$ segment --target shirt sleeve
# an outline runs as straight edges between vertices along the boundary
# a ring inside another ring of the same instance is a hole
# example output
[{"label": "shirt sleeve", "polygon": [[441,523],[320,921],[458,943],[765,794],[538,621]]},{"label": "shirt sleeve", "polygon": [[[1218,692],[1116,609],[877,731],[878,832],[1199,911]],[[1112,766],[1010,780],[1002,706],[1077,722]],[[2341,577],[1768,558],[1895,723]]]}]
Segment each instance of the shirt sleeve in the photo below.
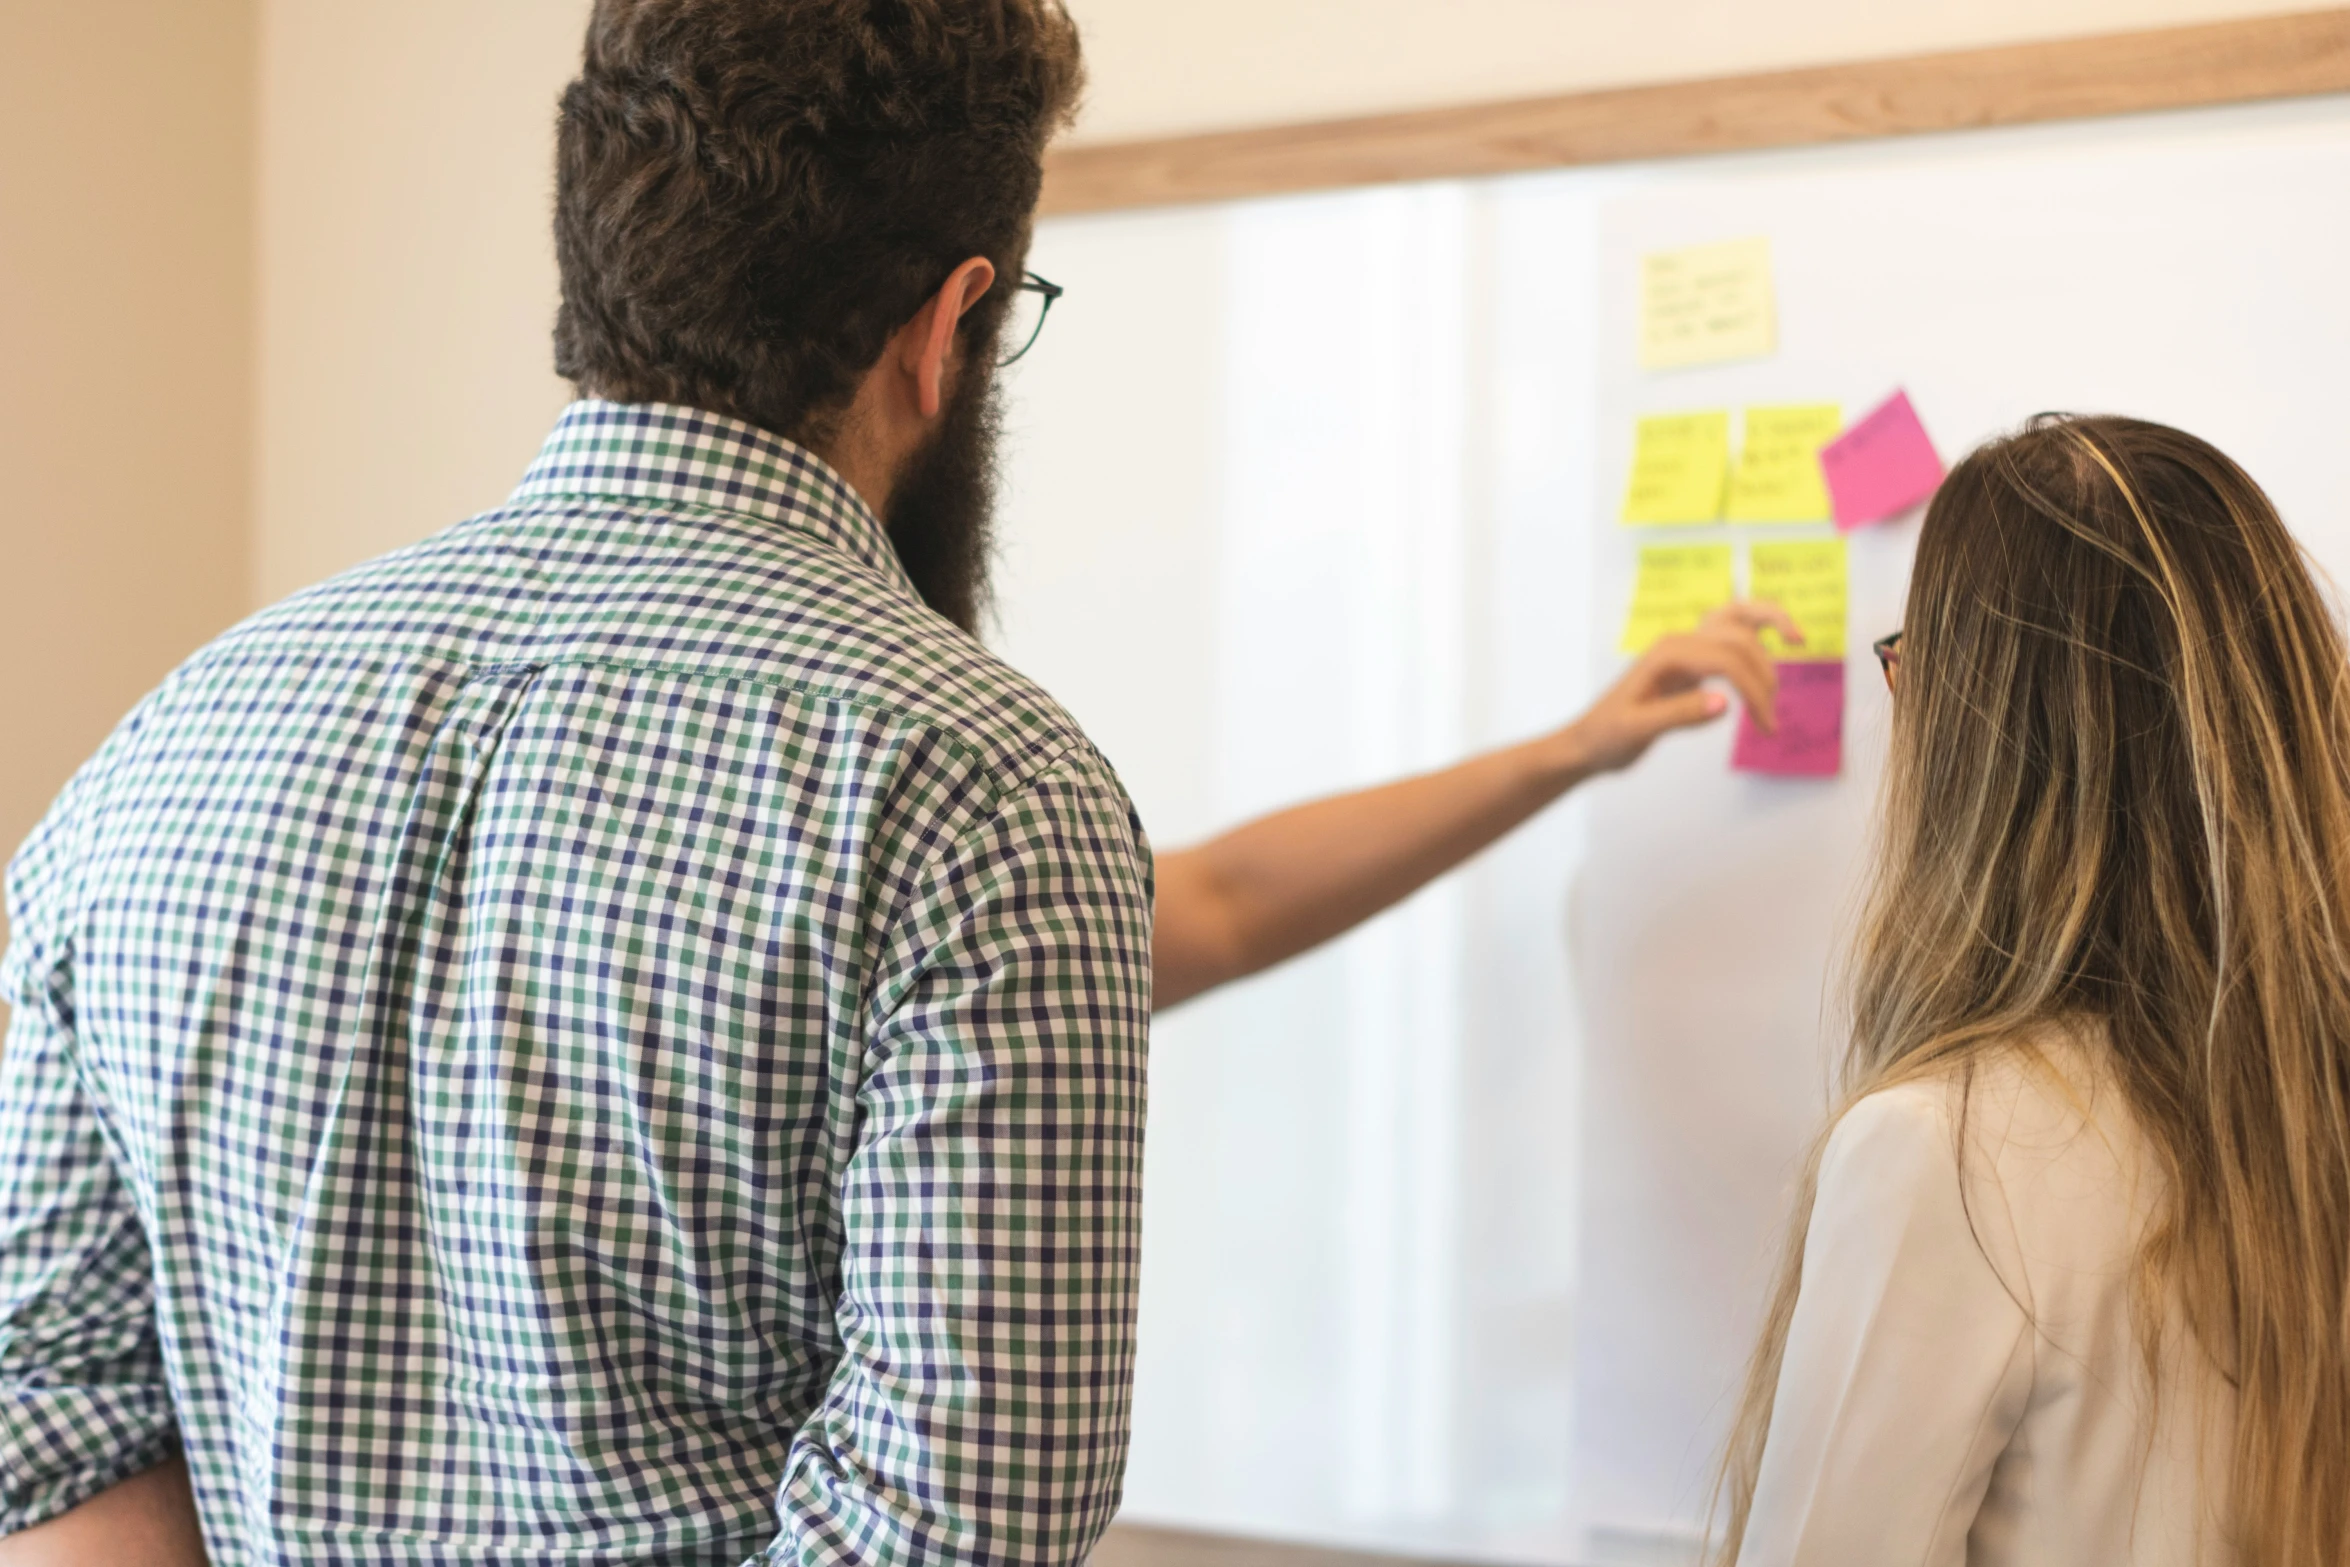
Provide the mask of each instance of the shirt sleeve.
[{"label": "shirt sleeve", "polygon": [[927,876],[882,961],[855,1148],[840,1189],[844,1239],[837,1319],[844,1353],[826,1400],[797,1438],[779,1499],[784,1527],[768,1563],[1080,1564],[1119,1504],[1129,1428],[1150,980],[1150,889],[1147,853],[1128,804],[1098,759],[1067,760],[1004,802]]},{"label": "shirt sleeve", "polygon": [[12,868],[9,901],[14,936],[0,970],[0,992],[11,1008],[0,1072],[0,1534],[44,1521],[163,1460],[178,1448],[177,1422],[158,1344],[149,1251],[143,1225],[73,1068],[74,1011],[69,948],[46,916],[65,875],[55,817]]},{"label": "shirt sleeve", "polygon": [[1985,1236],[2005,1233],[1995,1186],[1971,1202],[1961,1178],[1950,1116],[1937,1088],[1922,1086],[1873,1094],[1849,1111],[1828,1142],[1803,1260],[1801,1281],[1740,1567],[1964,1567],[1969,1534],[2000,1453],[2020,1422],[2032,1385],[2033,1335],[2028,1307],[1985,1254]]}]

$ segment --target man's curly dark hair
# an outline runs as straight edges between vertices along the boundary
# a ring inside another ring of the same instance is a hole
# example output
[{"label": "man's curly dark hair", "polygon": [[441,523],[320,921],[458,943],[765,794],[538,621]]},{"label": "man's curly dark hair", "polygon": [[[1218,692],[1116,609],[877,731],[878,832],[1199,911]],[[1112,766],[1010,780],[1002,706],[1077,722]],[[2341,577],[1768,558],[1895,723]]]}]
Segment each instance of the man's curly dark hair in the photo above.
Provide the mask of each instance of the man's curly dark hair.
[{"label": "man's curly dark hair", "polygon": [[978,254],[995,263],[999,283],[964,320],[967,341],[992,345],[1028,242],[1047,140],[1072,114],[1083,75],[1076,29],[1059,0],[596,0],[581,74],[561,98],[556,229],[563,298],[555,332],[557,370],[589,393],[618,400],[678,402],[729,415],[797,440],[820,441],[884,346],[963,261]]}]

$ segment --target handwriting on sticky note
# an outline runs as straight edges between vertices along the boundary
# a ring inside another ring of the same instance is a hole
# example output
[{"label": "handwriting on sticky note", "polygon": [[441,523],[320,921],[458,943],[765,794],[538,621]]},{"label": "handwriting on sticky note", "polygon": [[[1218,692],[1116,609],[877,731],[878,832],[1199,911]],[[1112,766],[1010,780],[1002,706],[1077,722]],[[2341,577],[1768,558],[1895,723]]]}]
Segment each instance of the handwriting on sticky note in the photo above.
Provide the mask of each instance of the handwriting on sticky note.
[{"label": "handwriting on sticky note", "polygon": [[1841,430],[1841,410],[1836,404],[1751,407],[1745,410],[1743,442],[1729,485],[1726,515],[1733,522],[1815,522],[1829,520],[1831,504],[1820,461],[1820,452]]},{"label": "handwriting on sticky note", "polygon": [[1845,539],[1831,539],[1755,544],[1750,555],[1749,597],[1779,605],[1796,620],[1805,638],[1800,647],[1787,645],[1774,629],[1763,632],[1765,648],[1776,660],[1809,661],[1841,660],[1845,655],[1848,608],[1848,557]]},{"label": "handwriting on sticky note", "polygon": [[1619,644],[1622,651],[1633,654],[1645,652],[1660,638],[1695,629],[1709,613],[1731,602],[1735,596],[1731,546],[1661,546],[1642,549],[1631,609]]},{"label": "handwriting on sticky note", "polygon": [[1945,474],[1943,464],[1906,393],[1899,391],[1821,451],[1821,462],[1838,528],[1848,530],[1893,517],[1930,498]]},{"label": "handwriting on sticky note", "polygon": [[1714,411],[1640,418],[1623,519],[1632,525],[1683,525],[1715,522],[1721,516],[1729,459],[1728,413]]},{"label": "handwriting on sticky note", "polygon": [[1658,370],[1766,356],[1776,350],[1776,309],[1769,240],[1759,237],[1652,254],[1642,258],[1640,359],[1643,369]]},{"label": "handwriting on sticky note", "polygon": [[1789,777],[1831,777],[1840,773],[1842,724],[1845,704],[1845,664],[1839,663],[1798,663],[1778,665],[1777,730],[1767,733],[1742,709],[1731,764],[1738,771]]}]

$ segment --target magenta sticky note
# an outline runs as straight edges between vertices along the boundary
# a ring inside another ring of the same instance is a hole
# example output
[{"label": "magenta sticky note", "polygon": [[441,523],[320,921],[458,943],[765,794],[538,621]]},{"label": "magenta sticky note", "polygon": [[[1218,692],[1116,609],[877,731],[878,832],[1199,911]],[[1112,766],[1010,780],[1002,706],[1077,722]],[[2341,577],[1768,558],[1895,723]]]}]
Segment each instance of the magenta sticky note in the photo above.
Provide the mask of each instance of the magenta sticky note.
[{"label": "magenta sticky note", "polygon": [[1929,498],[1944,477],[1944,466],[1905,392],[1899,391],[1821,450],[1820,461],[1831,498],[1833,519],[1839,529],[1849,530],[1898,515]]},{"label": "magenta sticky note", "polygon": [[1777,732],[1766,733],[1742,709],[1731,762],[1734,770],[1787,777],[1832,777],[1840,773],[1842,724],[1845,702],[1845,664],[1837,662],[1778,664]]}]

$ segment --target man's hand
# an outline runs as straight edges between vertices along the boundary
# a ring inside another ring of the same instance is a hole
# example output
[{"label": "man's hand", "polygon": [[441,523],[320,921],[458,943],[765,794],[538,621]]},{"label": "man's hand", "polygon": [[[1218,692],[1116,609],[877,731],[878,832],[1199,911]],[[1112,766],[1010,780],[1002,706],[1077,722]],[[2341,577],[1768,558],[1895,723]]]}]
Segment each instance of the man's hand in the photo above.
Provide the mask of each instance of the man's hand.
[{"label": "man's hand", "polygon": [[177,1457],[111,1487],[59,1516],[0,1540],[0,1565],[20,1567],[205,1567],[208,1560],[184,1458]]},{"label": "man's hand", "polygon": [[1664,639],[1575,724],[1430,774],[1299,806],[1234,829],[1208,843],[1159,858],[1154,946],[1157,1006],[1164,1008],[1307,950],[1395,903],[1484,848],[1593,774],[1627,766],[1669,730],[1710,721],[1727,710],[1728,698],[1705,682],[1726,680],[1766,727],[1774,727],[1775,671],[1757,633],[1766,626],[1800,642],[1795,621],[1774,605],[1744,604],[1720,610],[1693,633]]},{"label": "man's hand", "polygon": [[1662,638],[1568,730],[1584,768],[1592,773],[1618,770],[1637,761],[1658,738],[1672,730],[1708,723],[1728,710],[1729,695],[1706,684],[1709,680],[1727,681],[1765,730],[1775,729],[1776,676],[1772,660],[1758,638],[1763,627],[1775,628],[1791,645],[1802,641],[1797,625],[1783,609],[1766,603],[1740,603],[1715,612],[1694,632]]}]

